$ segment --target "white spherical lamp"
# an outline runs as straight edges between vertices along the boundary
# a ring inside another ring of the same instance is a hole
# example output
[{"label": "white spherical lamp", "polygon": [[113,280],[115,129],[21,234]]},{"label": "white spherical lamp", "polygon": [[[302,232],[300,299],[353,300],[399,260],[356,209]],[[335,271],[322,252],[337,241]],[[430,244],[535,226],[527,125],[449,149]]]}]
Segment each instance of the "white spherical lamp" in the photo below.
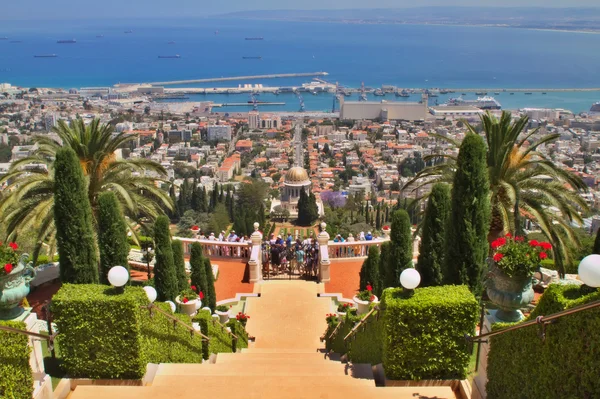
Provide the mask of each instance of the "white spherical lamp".
[{"label": "white spherical lamp", "polygon": [[579,265],[578,272],[580,279],[588,286],[597,288],[600,287],[600,255],[595,254],[589,255],[582,260]]},{"label": "white spherical lamp", "polygon": [[125,267],[121,266],[113,266],[109,271],[107,276],[109,281],[111,285],[118,288],[124,286],[128,282],[129,278],[129,272]]},{"label": "white spherical lamp", "polygon": [[171,301],[166,301],[165,303],[169,304],[170,308],[172,311],[172,313],[175,313],[176,307],[175,303]]},{"label": "white spherical lamp", "polygon": [[196,299],[196,303],[195,306],[196,310],[197,310],[201,309],[202,305],[202,302],[199,297]]},{"label": "white spherical lamp", "polygon": [[415,269],[409,268],[401,272],[400,278],[400,282],[402,286],[406,289],[412,290],[416,288],[420,284],[421,278],[419,272]]},{"label": "white spherical lamp", "polygon": [[143,288],[150,302],[151,303],[152,303],[156,300],[157,296],[157,293],[154,287],[148,286],[146,286]]}]

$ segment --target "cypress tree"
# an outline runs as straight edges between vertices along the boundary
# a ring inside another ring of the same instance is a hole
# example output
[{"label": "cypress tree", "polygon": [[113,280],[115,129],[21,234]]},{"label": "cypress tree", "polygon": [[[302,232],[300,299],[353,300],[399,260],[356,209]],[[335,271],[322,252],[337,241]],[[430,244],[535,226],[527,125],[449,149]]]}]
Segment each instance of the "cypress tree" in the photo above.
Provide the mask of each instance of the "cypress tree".
[{"label": "cypress tree", "polygon": [[600,227],[597,231],[594,243],[593,250],[593,254],[600,254]]},{"label": "cypress tree", "polygon": [[54,217],[56,228],[56,236],[60,260],[60,278],[63,283],[85,284],[98,283],[98,258],[96,249],[91,206],[87,195],[88,191],[85,179],[78,157],[72,149],[66,147],[58,150],[54,164],[55,170],[54,205]]},{"label": "cypress tree", "polygon": [[309,222],[310,226],[311,225],[318,219],[319,215],[318,207],[316,202],[316,198],[315,194],[311,192],[308,198]]},{"label": "cypress tree", "polygon": [[395,286],[395,275],[393,269],[389,266],[391,262],[391,242],[386,240],[381,246],[381,250],[379,258],[379,282],[377,286],[377,290],[375,295],[380,296],[385,288],[390,287],[387,282],[394,282],[393,287]]},{"label": "cypress tree", "polygon": [[381,225],[381,205],[378,203],[376,211],[376,215],[375,224],[377,230],[380,230],[382,226]]},{"label": "cypress tree", "polygon": [[[257,220],[256,215],[257,214],[251,211],[246,213],[245,222],[243,233],[245,235],[249,235],[252,233],[253,229],[253,225]],[[240,234],[237,235],[240,236]]]},{"label": "cypress tree", "polygon": [[491,208],[489,194],[489,186],[486,155],[486,145],[480,136],[473,134],[468,134],[462,142],[457,159],[457,168],[454,178],[451,199],[451,212],[449,225],[447,231],[447,241],[446,271],[444,274],[448,283],[468,285],[471,291],[478,297],[482,292],[482,276],[489,246],[487,238],[489,232]]},{"label": "cypress tree", "polygon": [[[266,221],[265,210],[265,206],[262,202],[259,208],[257,220],[260,226],[260,229],[264,229],[265,227]],[[252,227],[252,231],[248,233],[251,234],[252,234],[254,230]]]},{"label": "cypress tree", "polygon": [[203,186],[202,190],[201,199],[201,212],[207,212],[209,208],[208,201],[208,195],[206,189],[207,188]]},{"label": "cypress tree", "polygon": [[389,221],[389,208],[386,204],[385,209],[385,223],[388,223]]},{"label": "cypress tree", "polygon": [[198,178],[194,177],[192,187],[191,203],[191,207],[194,211],[199,212],[201,207],[200,202],[200,191],[198,187],[197,179]]},{"label": "cypress tree", "polygon": [[[191,279],[191,285],[197,287],[205,296],[207,292],[207,281],[206,272],[204,264],[204,258],[202,252],[202,246],[198,243],[192,243],[190,250],[190,257]],[[203,300],[202,300],[204,304],[206,300],[206,295]]]},{"label": "cypress tree", "polygon": [[441,183],[434,185],[429,196],[422,229],[422,239],[420,244],[417,268],[421,276],[421,286],[443,285],[443,274],[444,262],[446,251],[446,230],[450,214],[450,189],[448,185]]},{"label": "cypress tree", "polygon": [[176,273],[178,292],[189,287],[188,281],[188,277],[185,268],[185,261],[184,256],[183,243],[179,240],[173,240],[171,244],[172,246],[174,265]]},{"label": "cypress tree", "polygon": [[220,188],[220,192],[218,200],[219,203],[223,203],[224,199],[224,194],[223,185],[221,185]]},{"label": "cypress tree", "polygon": [[205,270],[207,286],[205,294],[205,300],[208,307],[210,307],[213,312],[216,308],[216,291],[214,285],[214,277],[209,257],[204,257],[203,259]]},{"label": "cypress tree", "polygon": [[175,185],[171,183],[169,190],[169,195],[172,202],[174,206],[173,207],[173,211],[170,213],[173,219],[179,218],[178,203],[175,191]]},{"label": "cypress tree", "polygon": [[301,188],[298,204],[298,218],[297,223],[302,226],[306,226],[310,225],[309,218],[310,220],[309,209],[308,196],[303,188]]},{"label": "cypress tree", "polygon": [[365,290],[368,284],[372,285],[374,295],[379,295],[380,283],[379,269],[380,257],[379,248],[373,245],[369,250],[368,258],[364,261],[359,274],[360,278],[360,291]]},{"label": "cypress tree", "polygon": [[215,183],[213,187],[213,189],[211,193],[211,198],[210,202],[209,211],[212,211],[216,207],[218,199],[218,183]]},{"label": "cypress tree", "polygon": [[385,288],[390,287],[397,287],[399,284],[399,278],[400,274],[403,270],[412,266],[412,240],[410,219],[408,213],[404,210],[397,210],[392,214],[391,231],[390,239],[391,243],[388,265],[386,266],[389,270],[385,273],[386,279],[384,282]]},{"label": "cypress tree", "polygon": [[127,226],[124,219],[120,205],[114,192],[104,192],[99,195],[98,200],[98,239],[100,259],[100,282],[104,284],[108,284],[108,271],[114,266],[119,265],[129,269],[128,258],[130,247],[127,237]]},{"label": "cypress tree", "polygon": [[178,285],[177,276],[174,264],[174,260],[169,228],[169,219],[165,216],[159,216],[156,220],[154,227],[155,255],[154,279],[155,287],[158,295],[157,299],[160,301],[174,300],[178,294]]}]

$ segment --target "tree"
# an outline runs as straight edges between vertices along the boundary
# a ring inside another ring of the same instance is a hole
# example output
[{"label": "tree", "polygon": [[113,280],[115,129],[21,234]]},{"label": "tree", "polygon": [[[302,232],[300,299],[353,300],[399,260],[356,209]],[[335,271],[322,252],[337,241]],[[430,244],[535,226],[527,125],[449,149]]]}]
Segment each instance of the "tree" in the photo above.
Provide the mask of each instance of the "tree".
[{"label": "tree", "polygon": [[211,308],[213,312],[216,308],[216,291],[214,285],[214,277],[210,260],[207,256],[203,258],[204,263],[207,285],[205,295],[205,299],[207,306]]},{"label": "tree", "polygon": [[[376,287],[375,295],[380,296],[385,288],[396,285],[394,280],[395,276],[393,269],[389,266],[391,262],[391,241],[386,241],[381,245],[381,249],[379,259],[378,271],[379,281]],[[394,285],[387,285],[390,284],[394,281]]]},{"label": "tree", "polygon": [[202,253],[202,246],[198,243],[192,243],[190,251],[190,257],[191,279],[191,285],[197,287],[205,296],[206,301],[207,285],[207,280],[203,254]]},{"label": "tree", "polygon": [[119,265],[129,269],[128,256],[130,251],[130,247],[127,236],[128,228],[123,217],[121,208],[116,196],[113,192],[104,192],[98,196],[98,242],[100,258],[100,282],[104,284],[108,284],[108,271],[114,266]]},{"label": "tree", "polygon": [[366,289],[366,288],[369,283],[372,287],[375,295],[380,295],[380,280],[379,271],[380,255],[378,247],[373,246],[369,248],[368,258],[364,261],[359,274],[360,278],[360,284],[359,288],[361,291]]},{"label": "tree", "polygon": [[300,195],[298,203],[298,219],[297,223],[302,226],[310,226],[318,217],[318,208],[316,204],[316,198],[313,193],[307,195],[303,187],[300,192]]},{"label": "tree", "polygon": [[448,185],[441,183],[437,183],[433,187],[430,195],[428,201],[422,228],[422,239],[420,244],[418,261],[416,267],[421,276],[421,286],[443,285],[443,276],[444,262],[446,251],[446,230],[450,214],[450,189]]},{"label": "tree", "polygon": [[486,161],[486,147],[482,138],[475,134],[468,134],[462,142],[457,159],[457,168],[454,178],[451,197],[451,212],[446,241],[447,249],[446,263],[444,276],[449,284],[463,284],[468,285],[471,291],[477,296],[481,295],[484,266],[489,247],[487,236],[490,230],[490,215],[491,211],[489,191],[489,184]]},{"label": "tree", "polygon": [[154,233],[155,251],[154,284],[158,295],[157,298],[160,301],[174,300],[177,296],[179,291],[177,277],[175,267],[169,227],[169,219],[165,216],[159,216],[156,220],[154,227]]},{"label": "tree", "polygon": [[179,240],[173,240],[171,244],[172,248],[174,264],[176,275],[177,282],[178,292],[183,290],[189,287],[188,278],[185,267],[185,260],[184,256],[183,243]]},{"label": "tree", "polygon": [[61,260],[60,278],[63,283],[85,284],[98,283],[98,259],[96,249],[91,207],[87,196],[85,179],[78,159],[74,151],[68,147],[56,151],[55,170],[55,181],[54,194],[56,202],[53,210],[59,256]]},{"label": "tree", "polygon": [[595,239],[593,247],[593,254],[600,254],[600,229],[598,229]]},{"label": "tree", "polygon": [[390,242],[390,250],[388,263],[386,266],[387,270],[385,274],[384,284],[383,288],[398,286],[400,273],[405,269],[413,266],[412,261],[412,240],[410,219],[408,213],[404,210],[397,210],[392,215]]}]

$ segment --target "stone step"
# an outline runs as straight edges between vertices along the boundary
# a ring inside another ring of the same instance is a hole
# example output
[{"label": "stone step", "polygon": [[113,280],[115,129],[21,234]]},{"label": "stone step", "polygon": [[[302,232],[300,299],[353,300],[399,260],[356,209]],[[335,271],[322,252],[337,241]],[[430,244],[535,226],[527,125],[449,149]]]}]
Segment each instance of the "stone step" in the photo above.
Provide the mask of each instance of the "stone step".
[{"label": "stone step", "polygon": [[199,365],[193,364],[161,364],[158,369],[156,375],[236,375],[259,376],[290,376],[299,375],[303,376],[336,375],[349,375],[351,371],[345,372],[345,365],[338,363],[324,361],[323,363],[318,365],[308,364],[282,364],[279,362],[272,364],[239,364],[235,363],[225,364]]},{"label": "stone step", "polygon": [[[256,378],[256,376],[235,376],[235,385],[239,385],[250,391],[261,388],[266,385],[274,389],[286,388],[293,389],[304,387],[343,386],[357,387],[358,386],[375,387],[374,380],[352,378],[348,376],[327,376],[325,379],[320,376],[288,376],[283,378],[280,376],[264,376],[260,378]],[[201,386],[204,392],[213,389],[218,390],[225,386],[229,387],[232,383],[231,376],[220,376],[216,375],[204,376],[191,375],[187,376],[162,375],[156,377],[151,385],[154,387],[158,386],[193,385]]]},{"label": "stone step", "polygon": [[394,387],[352,386],[338,386],[334,385],[316,386],[305,385],[301,386],[280,386],[274,387],[264,384],[255,388],[249,389],[241,384],[237,384],[235,376],[231,376],[229,383],[216,388],[205,389],[201,384],[180,384],[165,386],[135,387],[120,387],[80,386],[70,395],[69,399],[135,399],[139,398],[150,399],[175,399],[201,396],[206,397],[216,397],[220,399],[238,399],[242,397],[246,399],[303,399],[308,398],[331,399],[362,399],[366,398],[389,399],[413,399],[418,398],[457,399],[450,387]]},{"label": "stone step", "polygon": [[243,348],[240,353],[282,353],[289,354],[310,353],[318,353],[323,354],[319,351],[314,349],[289,349],[269,348],[252,347],[248,348]]},{"label": "stone step", "polygon": [[301,353],[297,354],[277,353],[247,353],[237,354],[224,353],[216,355],[216,364],[225,363],[254,363],[258,364],[279,362],[277,363],[294,363],[292,364],[302,363],[319,364],[325,362],[330,361],[324,354],[314,353]]}]

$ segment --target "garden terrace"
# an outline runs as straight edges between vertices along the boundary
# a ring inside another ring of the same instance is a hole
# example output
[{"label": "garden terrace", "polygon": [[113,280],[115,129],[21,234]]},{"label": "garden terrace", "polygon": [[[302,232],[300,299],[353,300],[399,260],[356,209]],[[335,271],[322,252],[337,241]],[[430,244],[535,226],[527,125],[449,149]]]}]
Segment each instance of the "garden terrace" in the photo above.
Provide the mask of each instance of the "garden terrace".
[{"label": "garden terrace", "polygon": [[385,239],[380,239],[368,241],[342,242],[337,242],[329,241],[328,246],[329,259],[331,260],[353,258],[366,258],[368,255],[369,248],[375,246],[380,247],[385,242],[389,241],[389,238]]}]

